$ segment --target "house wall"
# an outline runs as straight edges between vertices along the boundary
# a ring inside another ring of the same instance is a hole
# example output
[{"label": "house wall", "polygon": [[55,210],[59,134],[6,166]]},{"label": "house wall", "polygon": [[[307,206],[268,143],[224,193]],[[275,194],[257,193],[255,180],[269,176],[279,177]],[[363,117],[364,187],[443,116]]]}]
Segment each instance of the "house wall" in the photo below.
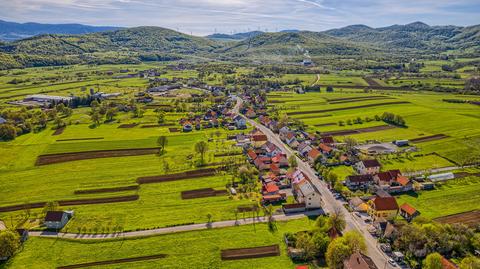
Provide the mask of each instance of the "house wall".
[{"label": "house wall", "polygon": [[369,215],[374,219],[381,218],[381,217],[386,219],[387,220],[392,220],[397,216],[398,212],[398,210],[392,210],[378,211],[372,208],[370,208],[368,212]]}]

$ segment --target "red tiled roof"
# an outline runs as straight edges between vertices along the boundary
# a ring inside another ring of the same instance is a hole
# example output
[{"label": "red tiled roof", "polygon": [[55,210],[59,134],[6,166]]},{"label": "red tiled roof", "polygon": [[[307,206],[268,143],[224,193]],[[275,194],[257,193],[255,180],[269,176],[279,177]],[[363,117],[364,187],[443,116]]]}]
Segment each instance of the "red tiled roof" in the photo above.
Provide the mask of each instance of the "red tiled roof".
[{"label": "red tiled roof", "polygon": [[410,216],[413,216],[417,211],[416,209],[407,203],[405,203],[400,206],[400,209],[406,213]]},{"label": "red tiled roof", "polygon": [[279,171],[281,169],[275,164],[271,164],[270,167],[271,170],[275,172],[275,171]]},{"label": "red tiled roof", "polygon": [[441,262],[442,264],[442,269],[458,269],[458,267],[450,261],[442,256]]},{"label": "red tiled roof", "polygon": [[313,149],[308,152],[308,156],[313,159],[315,159],[319,156],[321,155],[320,151],[314,148],[315,149]]},{"label": "red tiled roof", "polygon": [[297,269],[309,269],[309,266],[307,265],[298,265],[294,268]]},{"label": "red tiled roof", "polygon": [[254,134],[252,137],[253,140],[256,141],[267,141],[268,139],[266,135],[262,134]]},{"label": "red tiled roof", "polygon": [[322,143],[319,145],[319,147],[323,152],[327,152],[327,153],[333,150],[332,149],[332,148]]},{"label": "red tiled roof", "polygon": [[375,210],[379,211],[392,210],[398,210],[399,208],[396,200],[395,197],[381,197],[377,196],[372,200],[375,208]]},{"label": "red tiled roof", "polygon": [[255,160],[257,158],[257,154],[252,150],[250,150],[252,149],[248,150],[247,154],[249,157],[250,158],[253,160]]},{"label": "red tiled roof", "polygon": [[408,177],[403,176],[399,176],[396,180],[400,185],[405,186],[409,183],[410,183],[410,179],[409,181]]},{"label": "red tiled roof", "polygon": [[279,191],[279,187],[274,183],[269,183],[265,186],[266,192],[271,193],[275,193]]},{"label": "red tiled roof", "polygon": [[385,182],[389,182],[395,179],[389,172],[381,172],[377,174],[378,179],[381,181]]}]

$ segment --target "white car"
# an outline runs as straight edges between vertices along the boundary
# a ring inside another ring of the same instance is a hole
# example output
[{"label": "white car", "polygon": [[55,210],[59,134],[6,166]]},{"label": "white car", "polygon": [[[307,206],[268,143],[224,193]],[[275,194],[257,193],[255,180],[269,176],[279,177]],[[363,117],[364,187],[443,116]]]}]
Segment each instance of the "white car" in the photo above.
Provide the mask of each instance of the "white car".
[{"label": "white car", "polygon": [[398,267],[397,266],[396,262],[392,259],[388,259],[388,263],[394,267]]}]

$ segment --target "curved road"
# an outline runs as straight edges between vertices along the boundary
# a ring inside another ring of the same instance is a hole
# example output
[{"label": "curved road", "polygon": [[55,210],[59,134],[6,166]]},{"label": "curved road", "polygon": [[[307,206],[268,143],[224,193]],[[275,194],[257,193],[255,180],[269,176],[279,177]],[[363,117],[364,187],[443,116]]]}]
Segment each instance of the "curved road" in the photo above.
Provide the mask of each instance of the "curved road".
[{"label": "curved road", "polygon": [[253,120],[247,118],[239,113],[239,109],[243,101],[237,96],[237,103],[234,108],[233,112],[245,118],[248,123],[260,130],[268,137],[268,140],[278,146],[281,150],[287,154],[287,157],[296,156],[299,170],[300,169],[309,177],[311,182],[321,195],[324,203],[324,210],[327,212],[333,212],[335,208],[340,208],[341,212],[344,214],[346,222],[346,230],[356,230],[364,236],[367,247],[368,253],[378,268],[394,268],[388,262],[388,257],[379,249],[377,241],[367,230],[367,225],[362,220],[358,220],[356,217],[346,210],[342,203],[334,198],[332,193],[328,189],[327,184],[316,176],[314,169],[310,167],[310,165],[295,155],[294,151],[287,146],[280,140],[279,136],[275,134],[269,129]]}]

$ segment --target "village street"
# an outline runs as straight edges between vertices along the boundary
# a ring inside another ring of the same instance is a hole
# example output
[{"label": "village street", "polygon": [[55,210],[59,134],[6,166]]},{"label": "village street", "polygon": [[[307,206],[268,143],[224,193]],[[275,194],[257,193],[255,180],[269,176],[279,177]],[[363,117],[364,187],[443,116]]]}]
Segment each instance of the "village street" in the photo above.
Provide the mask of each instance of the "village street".
[{"label": "village street", "polygon": [[[183,232],[208,229],[229,227],[243,225],[249,225],[259,223],[264,223],[268,222],[268,218],[264,216],[251,218],[240,218],[237,220],[231,220],[215,222],[186,225],[147,230],[134,231],[130,232],[124,232],[104,234],[89,234],[67,233],[62,233],[43,231],[30,231],[28,236],[41,237],[47,237],[62,238],[82,240],[89,239],[101,240],[102,239],[122,238],[141,237],[150,236]],[[273,218],[276,221],[286,221],[304,218],[306,216],[315,216],[323,213],[322,209],[313,211],[303,212],[302,213],[285,215],[283,214],[274,215]]]},{"label": "village street", "polygon": [[[297,157],[298,168],[304,172],[310,179],[312,183],[320,194],[324,203],[324,210],[327,212],[331,212],[338,207],[345,216],[346,224],[346,230],[356,230],[363,234],[367,245],[368,254],[372,259],[378,268],[394,268],[388,262],[388,257],[379,249],[377,241],[367,230],[367,225],[361,221],[357,220],[352,214],[346,210],[341,201],[335,199],[333,195],[329,190],[326,183],[318,178],[315,174],[315,172],[308,163]],[[269,129],[253,120],[246,118],[247,122],[261,131],[267,136],[268,140],[278,146],[288,157],[295,155],[294,151],[287,146],[280,140],[279,136],[275,134]],[[239,115],[239,109],[242,103],[241,99],[237,97],[237,102],[233,111]]]}]

